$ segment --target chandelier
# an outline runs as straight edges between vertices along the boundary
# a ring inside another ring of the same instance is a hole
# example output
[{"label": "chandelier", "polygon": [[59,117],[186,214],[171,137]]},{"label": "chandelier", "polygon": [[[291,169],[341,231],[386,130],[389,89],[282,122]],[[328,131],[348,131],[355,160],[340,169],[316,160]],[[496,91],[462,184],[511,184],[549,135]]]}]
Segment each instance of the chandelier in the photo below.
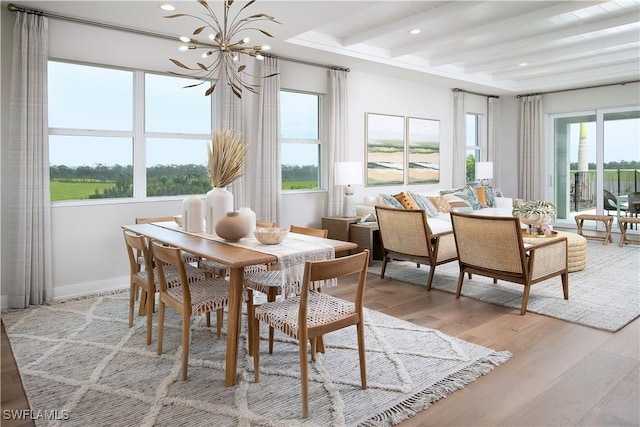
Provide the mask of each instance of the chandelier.
[{"label": "chandelier", "polygon": [[[241,33],[249,31],[257,31],[269,37],[274,37],[266,31],[252,26],[258,21],[268,21],[279,23],[273,17],[262,13],[252,15],[241,18],[240,14],[256,1],[252,0],[246,4],[229,20],[229,15],[233,0],[224,0],[224,12],[221,22],[205,0],[197,0],[206,10],[204,17],[181,13],[165,16],[165,18],[192,17],[203,23],[193,31],[193,36],[200,36],[209,31],[208,41],[199,41],[191,37],[181,36],[180,40],[185,44],[180,47],[180,51],[203,50],[203,62],[197,62],[196,67],[190,67],[176,59],[170,59],[176,66],[191,71],[191,76],[204,80],[214,80],[205,92],[205,96],[210,95],[215,89],[217,83],[221,78],[228,85],[235,96],[241,99],[243,88],[255,94],[259,85],[249,82],[246,77],[254,77],[245,71],[246,65],[242,65],[242,56],[246,55],[259,60],[263,59],[262,52],[270,49],[269,45],[250,45],[249,37],[241,37]],[[202,82],[185,87],[196,87],[206,82]],[[277,73],[264,77],[267,78],[276,75]]]}]

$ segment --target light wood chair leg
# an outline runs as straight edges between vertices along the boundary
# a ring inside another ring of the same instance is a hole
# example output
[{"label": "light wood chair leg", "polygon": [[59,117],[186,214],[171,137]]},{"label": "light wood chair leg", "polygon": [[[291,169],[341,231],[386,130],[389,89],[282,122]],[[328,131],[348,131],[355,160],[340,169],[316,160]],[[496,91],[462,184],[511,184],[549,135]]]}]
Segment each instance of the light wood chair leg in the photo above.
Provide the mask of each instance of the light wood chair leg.
[{"label": "light wood chair leg", "polygon": [[522,303],[520,314],[525,316],[530,290],[531,285],[525,285],[523,294]]},{"label": "light wood chair leg", "polygon": [[366,373],[365,340],[364,322],[361,318],[357,326],[357,331],[358,347],[360,367],[361,383],[362,389],[366,389],[367,387]]},{"label": "light wood chair leg", "polygon": [[152,327],[153,311],[155,303],[155,295],[149,292],[145,292],[146,308],[146,341],[147,345],[151,345],[152,335]]},{"label": "light wood chair leg", "polygon": [[159,303],[158,322],[158,335],[157,354],[160,355],[162,354],[163,340],[164,320],[165,308],[165,304],[161,299]]},{"label": "light wood chair leg", "polygon": [[183,315],[182,336],[182,379],[184,382],[187,378],[188,359],[189,353],[190,329],[190,316],[186,314]]},{"label": "light wood chair leg", "polygon": [[221,308],[216,311],[216,319],[217,335],[217,339],[220,339],[221,335],[221,331],[223,322],[223,309]]},{"label": "light wood chair leg", "polygon": [[249,320],[253,324],[251,332],[252,338],[253,355],[254,363],[254,382],[259,383],[259,369],[260,337],[259,339],[260,331],[260,323],[258,319],[253,317]]},{"label": "light wood chair leg", "polygon": [[307,342],[306,338],[300,337],[299,342],[299,348],[301,387],[302,411],[302,418],[309,418],[308,399],[308,377],[307,346]]},{"label": "light wood chair leg", "polygon": [[[270,326],[269,329],[269,354],[273,354],[274,340],[274,327]],[[276,301],[277,296],[276,293],[276,289],[274,288],[269,288],[267,295],[267,300],[268,302],[272,302]]]},{"label": "light wood chair leg", "polygon": [[129,314],[128,327],[131,328],[133,327],[134,310],[134,306],[137,292],[137,286],[132,283],[130,286],[130,293],[129,310]]}]

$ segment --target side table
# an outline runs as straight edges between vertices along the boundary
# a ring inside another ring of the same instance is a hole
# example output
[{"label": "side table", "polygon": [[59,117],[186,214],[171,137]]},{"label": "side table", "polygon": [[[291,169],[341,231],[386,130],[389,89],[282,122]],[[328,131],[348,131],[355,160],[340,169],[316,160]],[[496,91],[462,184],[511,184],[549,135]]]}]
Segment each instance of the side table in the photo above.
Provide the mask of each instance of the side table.
[{"label": "side table", "polygon": [[[345,241],[350,241],[350,225],[356,223],[361,217],[322,217],[322,228],[328,230],[328,238],[331,239]],[[350,255],[350,251],[341,253],[337,253],[336,256]]]},{"label": "side table", "polygon": [[372,259],[383,259],[382,246],[380,240],[378,222],[370,222],[368,223],[356,223],[350,224],[350,241],[357,244],[359,250],[369,249],[370,253],[369,262],[371,266]]}]

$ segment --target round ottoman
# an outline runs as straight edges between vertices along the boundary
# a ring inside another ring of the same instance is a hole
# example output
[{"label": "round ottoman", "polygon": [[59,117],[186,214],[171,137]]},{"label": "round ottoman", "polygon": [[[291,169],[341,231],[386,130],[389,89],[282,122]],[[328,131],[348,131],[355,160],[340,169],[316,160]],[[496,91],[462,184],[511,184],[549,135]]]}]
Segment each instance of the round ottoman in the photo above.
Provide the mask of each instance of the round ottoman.
[{"label": "round ottoman", "polygon": [[[584,270],[586,263],[587,239],[584,237],[575,233],[557,231],[557,237],[567,237],[567,246],[568,272],[574,272]],[[534,243],[540,239],[536,238],[525,237],[524,241],[528,243]]]}]

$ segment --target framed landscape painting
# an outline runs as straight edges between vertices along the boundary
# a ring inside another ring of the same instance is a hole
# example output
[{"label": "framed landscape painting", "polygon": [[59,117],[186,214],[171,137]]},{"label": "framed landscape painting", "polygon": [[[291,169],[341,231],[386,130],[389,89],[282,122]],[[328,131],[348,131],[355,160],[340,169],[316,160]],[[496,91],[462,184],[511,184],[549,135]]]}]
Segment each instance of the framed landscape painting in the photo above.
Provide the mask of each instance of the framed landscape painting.
[{"label": "framed landscape painting", "polygon": [[439,183],[440,178],[439,163],[439,121],[435,120],[407,117],[408,153],[408,184],[426,184]]},{"label": "framed landscape painting", "polygon": [[404,183],[405,117],[400,116],[366,113],[366,147],[367,165],[366,169],[367,177],[366,186],[405,184]]}]

